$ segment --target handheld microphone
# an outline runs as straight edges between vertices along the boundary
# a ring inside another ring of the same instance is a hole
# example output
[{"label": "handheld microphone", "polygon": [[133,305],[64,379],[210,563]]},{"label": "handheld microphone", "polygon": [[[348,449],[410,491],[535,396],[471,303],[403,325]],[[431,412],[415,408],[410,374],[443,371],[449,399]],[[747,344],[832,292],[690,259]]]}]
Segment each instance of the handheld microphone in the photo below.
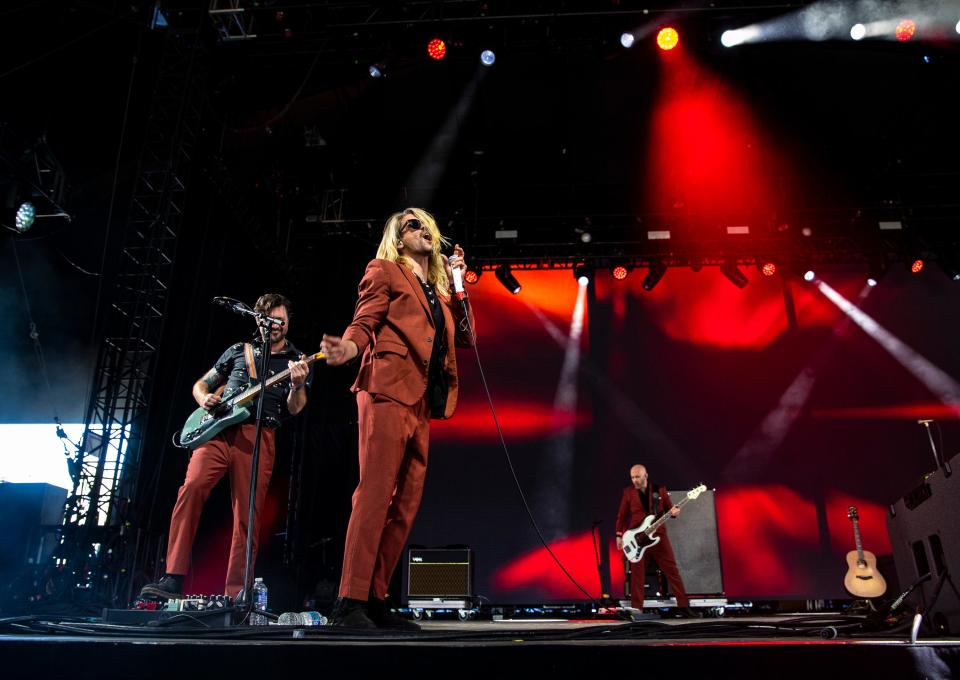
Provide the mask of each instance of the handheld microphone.
[{"label": "handheld microphone", "polygon": [[452,268],[453,286],[458,300],[464,300],[465,295],[462,272],[459,267]]}]

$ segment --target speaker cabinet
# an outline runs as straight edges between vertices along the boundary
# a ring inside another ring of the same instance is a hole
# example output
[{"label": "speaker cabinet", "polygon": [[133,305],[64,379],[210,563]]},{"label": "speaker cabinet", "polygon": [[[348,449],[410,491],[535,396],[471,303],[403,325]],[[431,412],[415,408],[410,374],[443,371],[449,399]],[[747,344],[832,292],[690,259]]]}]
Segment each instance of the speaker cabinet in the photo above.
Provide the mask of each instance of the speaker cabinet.
[{"label": "speaker cabinet", "polygon": [[57,546],[67,493],[65,489],[48,484],[38,483],[0,483],[0,572],[5,580],[23,568],[41,563],[50,557]]},{"label": "speaker cabinet", "polygon": [[473,597],[473,554],[470,548],[444,549],[432,549],[410,548],[408,552],[407,589],[408,598],[430,597],[455,598]]},{"label": "speaker cabinet", "polygon": [[[930,578],[916,588],[906,601],[914,607],[922,607],[937,628],[944,632],[960,633],[960,598],[957,593],[960,588],[960,515],[960,480],[956,474],[947,477],[941,468],[930,475],[920,484],[891,506],[887,518],[887,526],[892,548],[897,575],[901,588],[907,588],[929,573]],[[939,589],[935,604],[932,598]],[[887,593],[894,597],[898,593]]]},{"label": "speaker cabinet", "polygon": [[[724,591],[718,535],[715,492],[713,489],[702,492],[698,498],[687,503],[679,516],[668,521],[666,526],[684,584],[689,595],[722,595]],[[687,491],[669,491],[672,502],[676,504],[686,497]]]}]

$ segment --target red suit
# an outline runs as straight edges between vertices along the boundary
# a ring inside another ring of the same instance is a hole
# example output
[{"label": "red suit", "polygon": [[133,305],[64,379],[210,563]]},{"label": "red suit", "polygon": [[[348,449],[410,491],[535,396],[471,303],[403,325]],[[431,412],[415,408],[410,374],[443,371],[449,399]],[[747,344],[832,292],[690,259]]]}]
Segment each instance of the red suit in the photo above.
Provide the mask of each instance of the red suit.
[{"label": "red suit", "polygon": [[[424,290],[413,271],[390,260],[372,259],[359,286],[359,297],[353,321],[342,336],[355,343],[362,358],[359,373],[353,388],[358,402],[360,481],[353,495],[353,510],[348,524],[339,596],[366,601],[369,595],[384,599],[390,578],[399,560],[421,500],[428,457],[430,407],[427,396],[428,370],[434,345],[435,326]],[[443,418],[449,418],[456,408],[458,383],[454,346],[472,347],[472,333],[463,325],[463,310],[459,301],[439,296],[443,313],[446,354],[443,367],[448,387]]]},{"label": "red suit", "polygon": [[[676,562],[672,547],[666,529],[666,525],[662,525],[654,534],[660,537],[659,543],[647,549],[642,560],[632,565],[630,585],[631,605],[639,610],[643,608],[646,557],[652,556],[657,565],[666,577],[679,607],[689,607],[689,601]],[[652,484],[648,484],[646,490],[640,491],[632,486],[624,488],[616,520],[616,534],[619,538],[627,530],[640,526],[647,515],[652,513],[658,516],[670,511],[673,505],[665,486],[657,486],[658,502],[654,503]],[[646,507],[651,509],[649,514],[644,508],[639,496],[640,492],[645,495]]]}]

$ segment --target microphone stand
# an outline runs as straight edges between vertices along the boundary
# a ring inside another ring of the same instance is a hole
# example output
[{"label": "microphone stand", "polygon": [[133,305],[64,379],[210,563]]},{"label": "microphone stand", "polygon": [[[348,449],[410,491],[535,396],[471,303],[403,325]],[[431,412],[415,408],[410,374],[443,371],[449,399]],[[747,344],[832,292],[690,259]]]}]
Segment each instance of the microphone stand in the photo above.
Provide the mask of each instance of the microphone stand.
[{"label": "microphone stand", "polygon": [[241,303],[226,306],[236,313],[254,318],[263,342],[258,379],[260,390],[255,417],[256,427],[251,462],[251,470],[249,490],[244,575],[244,587],[237,599],[238,604],[242,600],[244,607],[240,610],[245,613],[245,618],[251,616],[255,604],[252,597],[252,577],[254,521],[256,512],[256,494],[259,474],[260,447],[265,399],[266,382],[272,346],[271,339],[272,330],[283,325],[282,321],[262,313],[255,312],[245,305]]}]

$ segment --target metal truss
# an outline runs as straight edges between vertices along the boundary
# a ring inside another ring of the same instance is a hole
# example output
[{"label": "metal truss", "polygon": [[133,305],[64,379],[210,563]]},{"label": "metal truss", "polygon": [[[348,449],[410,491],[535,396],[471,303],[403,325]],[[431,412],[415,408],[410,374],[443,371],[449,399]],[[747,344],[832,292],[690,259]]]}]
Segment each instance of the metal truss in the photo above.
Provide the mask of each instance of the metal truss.
[{"label": "metal truss", "polygon": [[122,526],[137,483],[143,430],[149,410],[152,379],[164,321],[178,235],[183,219],[186,195],[200,123],[200,92],[197,73],[198,31],[172,29],[165,37],[141,154],[128,210],[113,299],[105,315],[105,333],[99,351],[85,421],[85,429],[74,467],[75,486],[65,511],[65,555],[83,559],[85,552],[112,534],[98,528]]}]

